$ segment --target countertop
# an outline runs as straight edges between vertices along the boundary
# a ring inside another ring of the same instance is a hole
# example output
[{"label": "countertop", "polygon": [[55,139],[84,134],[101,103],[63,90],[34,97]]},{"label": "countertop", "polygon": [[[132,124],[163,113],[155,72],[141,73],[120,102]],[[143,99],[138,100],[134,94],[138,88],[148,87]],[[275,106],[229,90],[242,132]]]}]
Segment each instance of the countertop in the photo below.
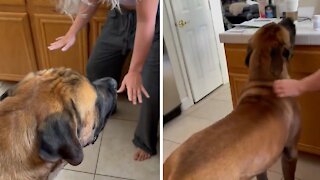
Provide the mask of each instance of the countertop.
[{"label": "countertop", "polygon": [[[320,45],[320,31],[315,31],[313,28],[313,24],[311,20],[305,20],[307,21],[300,22],[296,22],[296,30],[297,28],[296,40],[295,44],[298,45]],[[247,43],[250,38],[258,29],[259,28],[250,28],[236,27],[234,28],[229,30],[225,32],[219,34],[220,41],[221,43],[238,44],[247,44]]]}]

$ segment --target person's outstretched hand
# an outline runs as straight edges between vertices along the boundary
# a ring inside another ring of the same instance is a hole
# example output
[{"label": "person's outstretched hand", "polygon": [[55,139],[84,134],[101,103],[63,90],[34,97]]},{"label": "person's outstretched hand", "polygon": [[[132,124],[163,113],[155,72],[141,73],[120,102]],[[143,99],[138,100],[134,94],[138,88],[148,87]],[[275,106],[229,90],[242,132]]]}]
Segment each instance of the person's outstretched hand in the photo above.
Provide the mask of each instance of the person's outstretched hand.
[{"label": "person's outstretched hand", "polygon": [[149,94],[148,93],[144,87],[142,83],[142,80],[141,73],[132,71],[133,72],[128,72],[125,76],[121,84],[121,86],[117,92],[120,93],[124,91],[125,89],[127,90],[128,100],[132,102],[133,104],[137,104],[137,98],[139,103],[142,103],[142,92],[145,97],[149,98]]},{"label": "person's outstretched hand", "polygon": [[48,46],[48,49],[51,50],[61,49],[62,51],[66,51],[74,44],[76,39],[76,35],[74,34],[70,34],[72,35],[67,35],[56,38],[56,41],[50,44],[50,46]]},{"label": "person's outstretched hand", "polygon": [[292,79],[287,79],[283,80],[279,80],[275,81],[273,87],[274,91],[278,97],[294,97],[298,96],[302,94],[302,88],[301,81]]}]

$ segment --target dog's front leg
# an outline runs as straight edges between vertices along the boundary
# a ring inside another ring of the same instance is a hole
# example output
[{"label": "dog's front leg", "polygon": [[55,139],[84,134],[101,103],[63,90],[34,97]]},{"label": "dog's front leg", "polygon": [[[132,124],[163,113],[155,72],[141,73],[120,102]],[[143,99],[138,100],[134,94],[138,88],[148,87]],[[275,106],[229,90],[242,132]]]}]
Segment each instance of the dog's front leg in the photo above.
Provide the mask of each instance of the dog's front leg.
[{"label": "dog's front leg", "polygon": [[298,152],[296,147],[286,147],[283,152],[282,159],[282,169],[284,177],[284,180],[294,180],[295,173],[297,160]]},{"label": "dog's front leg", "polygon": [[258,175],[257,176],[257,180],[268,180],[267,173],[268,172],[264,172]]}]

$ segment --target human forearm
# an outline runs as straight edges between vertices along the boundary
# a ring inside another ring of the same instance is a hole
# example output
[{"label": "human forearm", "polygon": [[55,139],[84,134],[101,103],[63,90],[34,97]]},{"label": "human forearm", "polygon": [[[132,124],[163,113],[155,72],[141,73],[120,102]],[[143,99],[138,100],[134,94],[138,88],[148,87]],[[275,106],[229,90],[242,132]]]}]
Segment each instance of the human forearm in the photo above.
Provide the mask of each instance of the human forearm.
[{"label": "human forearm", "polygon": [[133,53],[129,70],[129,72],[132,71],[141,72],[143,68],[143,66],[146,60],[151,47],[154,35],[156,22],[156,17],[159,0],[148,0],[146,1],[142,1],[138,2],[136,7],[137,17],[136,31],[134,44]]},{"label": "human forearm", "polygon": [[129,71],[132,71],[141,72],[143,68],[143,66],[147,58],[150,48],[151,47],[154,35],[155,26],[153,22],[143,22],[139,23],[139,21],[137,24],[136,33],[132,58],[130,65]]},{"label": "human forearm", "polygon": [[301,87],[301,91],[304,93],[305,92],[316,91],[320,90],[320,70],[319,70],[314,73],[300,80]]},{"label": "human forearm", "polygon": [[97,1],[96,0],[92,0],[90,4],[87,4],[81,3],[79,8],[79,12],[78,12],[76,17],[72,25],[68,31],[67,34],[77,34],[85,24],[87,24],[96,11],[99,5]]}]

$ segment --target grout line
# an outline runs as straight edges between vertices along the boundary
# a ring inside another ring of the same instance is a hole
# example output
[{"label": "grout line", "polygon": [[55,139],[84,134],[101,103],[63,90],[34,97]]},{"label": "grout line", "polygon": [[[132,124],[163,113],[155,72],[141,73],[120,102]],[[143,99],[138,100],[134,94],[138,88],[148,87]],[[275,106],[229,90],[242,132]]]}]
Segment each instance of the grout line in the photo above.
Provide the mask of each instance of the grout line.
[{"label": "grout line", "polygon": [[98,155],[95,168],[94,179],[92,180],[95,180],[95,174],[96,176],[98,162],[99,160],[101,147],[103,142],[104,130],[103,131],[103,132],[101,136],[101,139],[98,152]]},{"label": "grout line", "polygon": [[[81,171],[69,169],[63,169],[65,168],[61,169],[65,171],[70,171],[80,173],[82,173],[94,175],[93,173],[92,173]],[[61,172],[60,170],[59,174]]]},{"label": "grout line", "polygon": [[136,179],[131,179],[120,177],[108,175],[98,174],[94,174],[96,175],[109,177],[116,178],[124,180],[134,180]]},{"label": "grout line", "polygon": [[133,122],[138,123],[138,120],[130,120],[126,119],[112,118],[111,116],[110,120],[124,121],[129,122]]},{"label": "grout line", "polygon": [[[207,118],[196,116],[198,115],[193,115],[191,114],[187,117],[191,117],[199,119],[208,121],[212,122],[212,124],[224,118],[225,117],[219,118],[220,119],[213,121],[215,120]],[[230,113],[228,113],[224,116],[226,116]]]},{"label": "grout line", "polygon": [[182,145],[181,144],[181,143],[176,142],[169,139],[164,138],[162,139],[176,144]]},{"label": "grout line", "polygon": [[279,174],[283,176],[282,172],[279,172],[274,170],[268,169],[268,171]]}]

